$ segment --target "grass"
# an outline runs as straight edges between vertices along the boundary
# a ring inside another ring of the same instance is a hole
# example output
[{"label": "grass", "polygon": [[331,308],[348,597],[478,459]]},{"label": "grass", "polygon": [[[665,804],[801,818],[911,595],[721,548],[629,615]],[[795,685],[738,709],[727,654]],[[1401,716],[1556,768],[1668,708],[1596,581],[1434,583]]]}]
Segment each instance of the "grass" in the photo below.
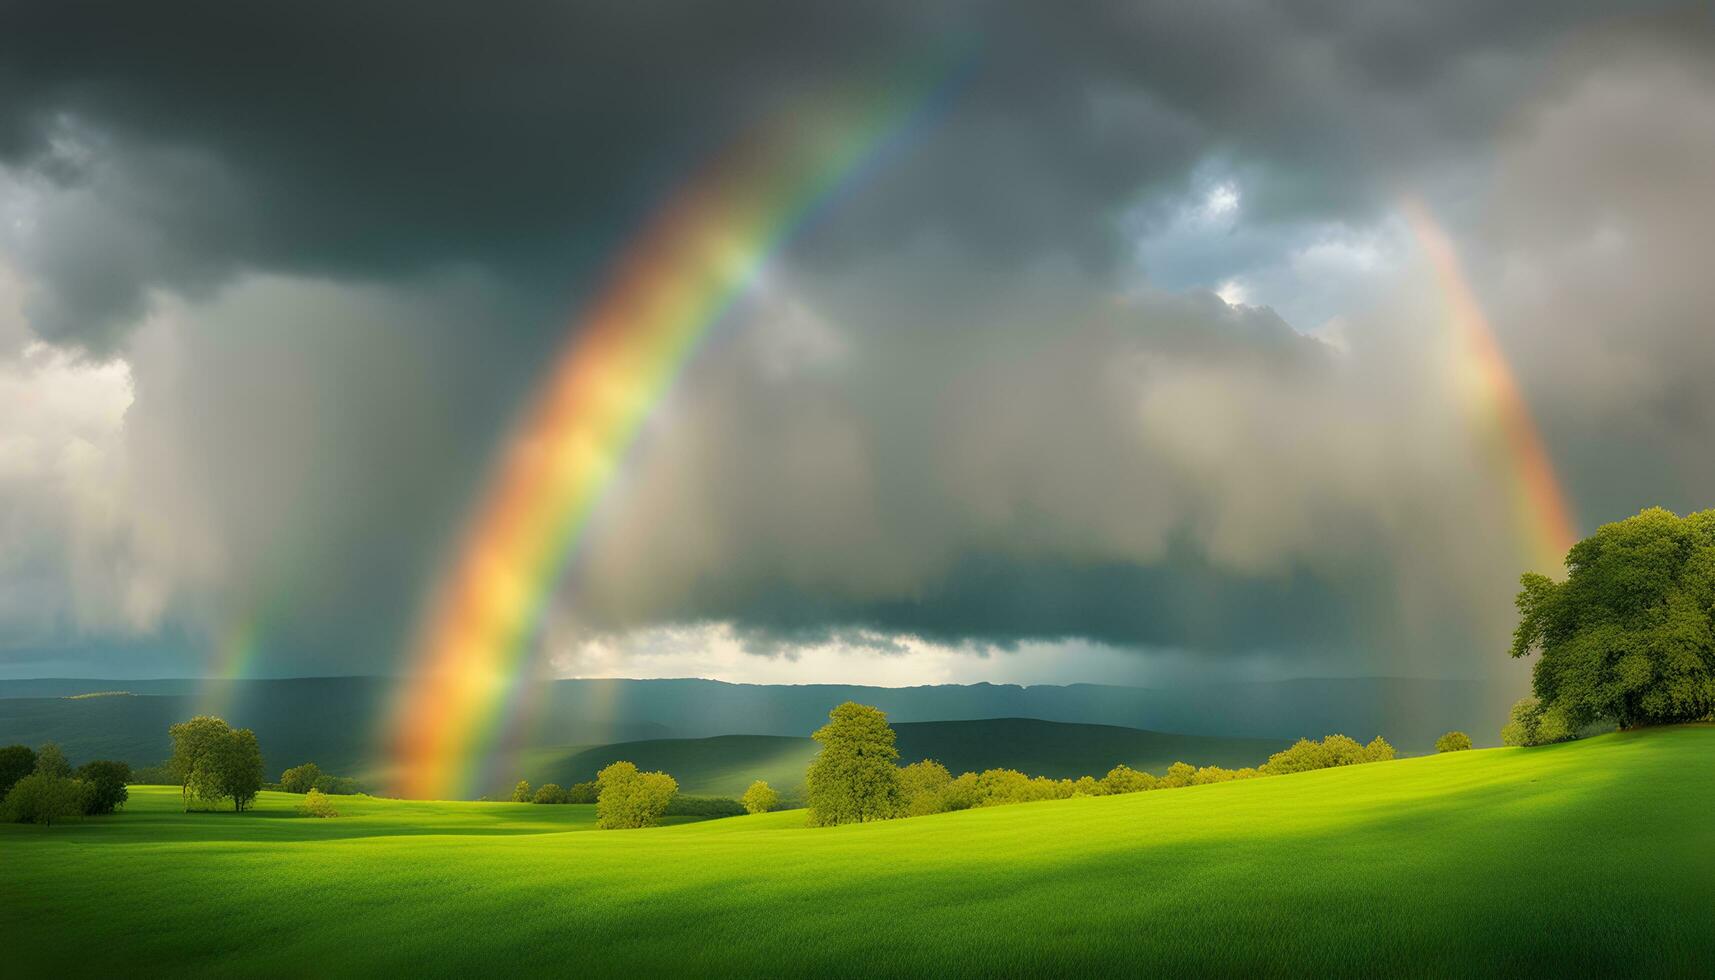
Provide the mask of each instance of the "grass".
[{"label": "grass", "polygon": [[125,814],[59,827],[0,826],[0,926],[12,975],[38,975],[51,964],[84,974],[334,975],[495,973],[1081,975],[1092,973],[1326,975],[1710,975],[1715,972],[1715,726],[1683,726],[1534,749],[1494,749],[1131,796],[1066,800],[815,831],[795,811],[626,832],[591,832],[589,807],[340,800],[348,815],[329,821],[290,817],[294,797],[266,793],[254,814],[178,813],[174,790],[138,787]]}]

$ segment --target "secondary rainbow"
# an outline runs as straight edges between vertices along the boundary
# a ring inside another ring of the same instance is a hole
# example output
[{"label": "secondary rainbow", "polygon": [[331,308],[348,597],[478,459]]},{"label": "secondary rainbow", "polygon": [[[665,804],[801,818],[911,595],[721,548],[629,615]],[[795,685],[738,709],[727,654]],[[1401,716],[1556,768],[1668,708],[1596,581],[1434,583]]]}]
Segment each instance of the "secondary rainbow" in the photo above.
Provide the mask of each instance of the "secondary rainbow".
[{"label": "secondary rainbow", "polygon": [[707,335],[775,253],[843,186],[890,147],[900,144],[944,98],[947,76],[942,72],[927,85],[893,86],[855,100],[848,98],[792,107],[730,147],[655,212],[611,267],[606,284],[575,322],[566,345],[496,460],[489,483],[426,618],[392,719],[389,740],[399,796],[441,799],[469,794],[506,698],[523,673],[544,604],[646,420]]},{"label": "secondary rainbow", "polygon": [[1505,461],[1517,526],[1523,531],[1525,549],[1539,571],[1549,572],[1558,567],[1577,536],[1571,510],[1542,436],[1449,235],[1420,200],[1408,197],[1401,202],[1401,210],[1434,272],[1444,299],[1457,353],[1456,359],[1471,415],[1486,438],[1493,440]]}]

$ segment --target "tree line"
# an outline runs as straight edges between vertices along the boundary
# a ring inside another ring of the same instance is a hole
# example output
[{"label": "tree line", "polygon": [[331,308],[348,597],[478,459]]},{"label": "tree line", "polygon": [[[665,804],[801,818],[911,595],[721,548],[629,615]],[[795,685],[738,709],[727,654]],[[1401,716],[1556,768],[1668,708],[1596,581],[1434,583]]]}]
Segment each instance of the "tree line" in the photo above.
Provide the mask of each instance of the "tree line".
[{"label": "tree line", "polygon": [[0,818],[13,822],[34,823],[46,826],[74,817],[113,813],[128,800],[127,783],[132,775],[126,763],[110,760],[92,760],[74,770],[57,744],[49,742],[36,749],[23,745],[0,747]]},{"label": "tree line", "polygon": [[812,735],[822,746],[806,773],[810,825],[821,826],[889,819],[984,807],[1083,796],[1105,796],[1176,788],[1394,759],[1396,750],[1379,735],[1366,745],[1338,733],[1318,741],[1303,739],[1271,756],[1263,765],[1233,769],[1176,762],[1160,776],[1118,764],[1103,777],[1085,776],[1074,779],[1055,779],[1002,768],[954,776],[941,763],[927,759],[899,768],[894,732],[879,708],[848,701],[830,711],[830,722]]}]

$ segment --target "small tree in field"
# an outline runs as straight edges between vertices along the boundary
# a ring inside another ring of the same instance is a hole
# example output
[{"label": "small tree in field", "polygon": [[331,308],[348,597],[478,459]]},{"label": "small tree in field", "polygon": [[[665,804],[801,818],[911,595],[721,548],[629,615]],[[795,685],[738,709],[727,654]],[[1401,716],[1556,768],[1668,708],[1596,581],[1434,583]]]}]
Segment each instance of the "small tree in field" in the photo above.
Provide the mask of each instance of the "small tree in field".
[{"label": "small tree in field", "polygon": [[1365,746],[1362,761],[1367,762],[1389,761],[1396,758],[1396,752],[1393,746],[1382,737],[1378,735],[1369,743]]},{"label": "small tree in field", "polygon": [[1166,773],[1157,784],[1159,788],[1177,788],[1191,785],[1195,777],[1196,767],[1184,762],[1176,762],[1168,768]]},{"label": "small tree in field", "polygon": [[511,798],[511,802],[527,803],[532,801],[534,795],[530,783],[526,780],[521,779],[515,785]]},{"label": "small tree in field", "polygon": [[812,735],[823,747],[806,772],[811,826],[821,826],[886,819],[898,812],[899,789],[895,735],[881,710],[847,701],[830,711],[830,722]]},{"label": "small tree in field", "polygon": [[669,775],[659,772],[639,772],[634,764],[620,760],[598,772],[597,827],[604,829],[625,829],[655,826],[677,792],[677,784]]},{"label": "small tree in field", "polygon": [[938,762],[931,760],[924,760],[899,769],[898,782],[900,798],[900,815],[905,816],[915,816],[941,812],[947,808],[945,795],[952,778],[948,770]]},{"label": "small tree in field", "polygon": [[1454,730],[1446,733],[1436,739],[1434,746],[1438,753],[1442,753],[1468,750],[1472,749],[1472,743],[1468,735],[1460,731]]},{"label": "small tree in field", "polygon": [[59,776],[36,772],[21,779],[11,789],[4,802],[7,818],[18,822],[33,823],[49,826],[54,822],[78,815],[83,809],[84,786],[79,781]]},{"label": "small tree in field", "polygon": [[131,777],[131,769],[127,763],[107,760],[94,760],[77,769],[77,778],[85,787],[83,802],[85,815],[111,814],[128,800],[127,782]]},{"label": "small tree in field", "polygon": [[566,802],[565,791],[557,784],[549,782],[542,785],[537,789],[533,797],[533,802],[537,804],[562,804]]},{"label": "small tree in field", "polygon": [[211,759],[231,737],[232,729],[224,720],[213,716],[197,716],[185,722],[171,726],[168,730],[174,746],[170,765],[180,781],[183,807],[188,813],[192,798],[217,800],[225,794],[214,795],[218,790],[218,768]]},{"label": "small tree in field", "polygon": [[303,794],[316,787],[318,780],[322,777],[322,772],[317,764],[310,762],[290,768],[283,772],[281,778],[281,787],[286,792]]},{"label": "small tree in field", "polygon": [[756,814],[768,812],[774,809],[779,803],[779,794],[768,785],[767,781],[757,780],[750,785],[741,798],[741,802],[747,812],[751,814]]},{"label": "small tree in field", "polygon": [[333,818],[339,815],[330,797],[317,789],[311,788],[305,795],[305,799],[299,804],[298,813],[302,816],[321,818]]}]

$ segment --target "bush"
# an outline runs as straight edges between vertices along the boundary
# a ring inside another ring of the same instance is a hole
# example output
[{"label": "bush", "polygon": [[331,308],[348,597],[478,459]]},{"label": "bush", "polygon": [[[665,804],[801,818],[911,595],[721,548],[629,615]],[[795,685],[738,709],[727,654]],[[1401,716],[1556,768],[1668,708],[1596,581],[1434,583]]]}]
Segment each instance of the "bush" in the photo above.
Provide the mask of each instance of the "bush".
[{"label": "bush", "polygon": [[530,783],[526,780],[521,779],[515,785],[511,798],[511,802],[524,803],[532,802],[534,795]]},{"label": "bush", "polygon": [[634,764],[621,760],[606,767],[598,775],[597,826],[602,829],[624,829],[654,826],[672,801],[677,791],[677,782],[663,772],[639,772]]},{"label": "bush", "polygon": [[76,780],[46,773],[36,772],[22,778],[12,787],[4,801],[5,819],[25,823],[35,823],[49,826],[54,822],[75,816],[83,812],[85,787]]},{"label": "bush", "polygon": [[[766,781],[756,780],[747,789],[740,800],[745,811],[751,814],[765,813],[774,809],[779,803],[779,795]],[[942,773],[946,774],[943,767]]]},{"label": "bush", "polygon": [[923,760],[900,769],[898,776],[900,816],[914,816],[942,812],[947,809],[946,792],[952,781],[949,771],[937,761]]},{"label": "bush", "polygon": [[599,797],[599,788],[597,783],[592,780],[573,784],[566,789],[567,802],[574,804],[593,804],[597,802]]},{"label": "bush", "polygon": [[1378,735],[1369,743],[1365,746],[1363,762],[1369,762],[1390,761],[1396,758],[1396,751],[1385,739]]},{"label": "bush", "polygon": [[303,794],[316,787],[322,775],[320,768],[313,761],[288,769],[282,773],[280,782],[282,790],[286,792]]},{"label": "bush", "polygon": [[1328,736],[1319,742],[1301,738],[1289,748],[1273,754],[1261,769],[1264,775],[1279,775],[1347,765],[1389,760],[1395,758],[1395,749],[1379,735],[1366,746],[1346,736],[1337,734]]},{"label": "bush", "polygon": [[84,784],[83,811],[86,815],[110,814],[128,800],[128,790],[126,784],[132,772],[126,763],[108,760],[96,760],[85,764],[77,769],[77,778]]},{"label": "bush", "polygon": [[26,745],[11,745],[0,749],[0,800],[4,799],[14,785],[21,779],[35,771],[37,760],[35,751]]},{"label": "bush", "polygon": [[329,795],[311,787],[297,808],[300,816],[319,818],[332,818],[340,816]]},{"label": "bush", "polygon": [[545,783],[536,790],[532,801],[537,804],[562,804],[566,802],[566,794],[563,788],[554,783]]},{"label": "bush", "polygon": [[56,743],[48,742],[40,746],[37,752],[35,772],[41,774],[69,780],[73,775],[73,770],[60,747]]},{"label": "bush", "polygon": [[1537,746],[1567,740],[1573,737],[1574,733],[1563,712],[1545,709],[1536,698],[1528,697],[1515,702],[1510,711],[1510,721],[1500,730],[1503,744],[1511,746]]},{"label": "bush", "polygon": [[1158,780],[1153,774],[1132,769],[1124,764],[1120,764],[1111,769],[1102,781],[1103,789],[1106,794],[1114,795],[1153,790],[1158,786]]},{"label": "bush", "polygon": [[1164,776],[1158,782],[1158,788],[1177,788],[1191,785],[1196,773],[1195,767],[1183,762],[1175,762],[1169,768]]},{"label": "bush", "polygon": [[1468,735],[1460,731],[1454,730],[1446,733],[1436,739],[1434,746],[1438,753],[1442,753],[1469,750],[1472,748],[1472,743]]}]

